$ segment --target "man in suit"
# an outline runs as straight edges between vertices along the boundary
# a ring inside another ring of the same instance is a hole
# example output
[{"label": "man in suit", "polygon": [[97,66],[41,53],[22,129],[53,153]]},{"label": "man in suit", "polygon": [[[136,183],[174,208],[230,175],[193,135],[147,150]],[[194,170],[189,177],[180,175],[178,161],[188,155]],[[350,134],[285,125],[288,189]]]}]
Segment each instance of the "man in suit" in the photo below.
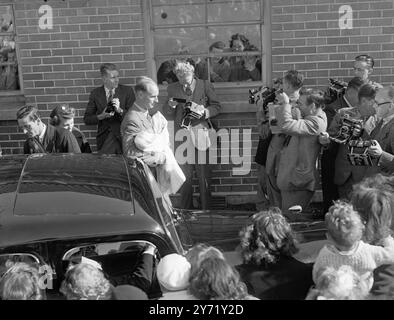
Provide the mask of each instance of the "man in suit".
[{"label": "man in suit", "polygon": [[377,158],[379,167],[374,170],[376,172],[367,172],[370,174],[380,172],[392,174],[394,173],[394,87],[390,86],[382,89],[378,91],[376,98],[377,118],[381,120],[375,129],[376,133],[373,138],[375,139],[376,145],[369,148],[369,154]]},{"label": "man in suit", "polygon": [[210,82],[198,79],[194,75],[194,67],[186,62],[178,62],[175,67],[174,71],[179,81],[171,84],[167,86],[167,102],[163,107],[164,114],[175,118],[175,134],[183,128],[181,126],[184,113],[185,103],[179,103],[171,99],[174,98],[183,99],[189,102],[194,102],[197,106],[198,110],[202,115],[200,119],[193,119],[190,124],[189,131],[191,139],[187,143],[191,141],[192,145],[186,150],[194,150],[194,155],[187,154],[188,162],[180,166],[186,177],[186,181],[180,190],[181,200],[180,208],[193,209],[193,189],[192,185],[193,173],[193,169],[195,169],[198,177],[201,202],[201,209],[209,209],[210,199],[209,170],[209,165],[199,163],[200,155],[207,156],[208,150],[201,151],[204,147],[209,147],[209,143],[202,141],[205,139],[199,137],[193,140],[193,135],[194,131],[201,132],[213,127],[209,119],[219,114],[221,106],[213,87]]},{"label": "man in suit", "polygon": [[98,125],[97,139],[97,149],[99,153],[106,154],[122,154],[122,144],[120,134],[120,126],[125,112],[133,105],[135,98],[134,93],[132,88],[128,86],[119,85],[119,73],[115,65],[111,63],[104,63],[100,68],[103,84],[104,85],[93,90],[90,95],[88,104],[85,112],[84,119],[85,124],[90,125]]},{"label": "man in suit", "polygon": [[[373,128],[374,115],[376,112],[373,106],[374,104],[376,94],[376,90],[373,86],[368,84],[363,85],[362,79],[354,78],[349,83],[346,96],[347,95],[351,96],[358,95],[358,103],[352,107],[340,109],[334,118],[327,132],[322,134],[320,138],[320,143],[329,147],[337,142],[331,142],[329,137],[336,137],[340,131],[343,119],[346,117],[357,120],[363,120],[363,129],[362,140],[370,140],[374,133]],[[363,166],[352,166],[348,159],[349,148],[347,143],[338,144],[338,150],[335,161],[335,167],[334,182],[338,188],[338,194],[340,198],[348,198],[354,184],[360,181],[365,177],[367,167]],[[361,89],[357,92],[358,86]]]},{"label": "man in suit", "polygon": [[21,129],[28,137],[24,144],[24,154],[43,153],[79,153],[81,152],[77,141],[70,131],[68,131],[61,128],[56,128],[51,125],[44,124],[39,117],[37,108],[33,106],[27,105],[18,110],[17,117],[18,125]]},{"label": "man in suit", "polygon": [[145,77],[141,77],[137,82],[135,89],[136,96],[135,101],[123,119],[121,126],[121,132],[123,147],[123,152],[125,156],[136,156],[141,158],[148,166],[153,167],[163,164],[166,160],[164,152],[154,151],[147,153],[136,146],[135,139],[138,134],[144,131],[151,133],[155,133],[154,122],[167,125],[167,122],[163,115],[158,111],[154,113],[152,112],[158,102],[159,89],[156,83],[152,79]]}]

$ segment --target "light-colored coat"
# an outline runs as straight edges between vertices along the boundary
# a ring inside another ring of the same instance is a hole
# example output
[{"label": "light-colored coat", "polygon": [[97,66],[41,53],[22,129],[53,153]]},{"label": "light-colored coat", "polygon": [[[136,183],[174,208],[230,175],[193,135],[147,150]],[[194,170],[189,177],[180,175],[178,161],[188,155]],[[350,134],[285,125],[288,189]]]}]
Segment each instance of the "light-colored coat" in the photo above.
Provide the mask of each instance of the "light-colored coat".
[{"label": "light-colored coat", "polygon": [[325,132],[327,128],[327,118],[323,110],[319,109],[315,115],[310,115],[298,120],[293,119],[291,109],[291,105],[284,105],[282,111],[278,113],[278,123],[284,133],[291,136],[288,145],[283,147],[280,157],[278,174],[277,179],[277,184],[280,189],[288,191],[293,190],[304,190],[315,191],[318,181],[317,161],[321,147],[318,140],[320,133]]}]

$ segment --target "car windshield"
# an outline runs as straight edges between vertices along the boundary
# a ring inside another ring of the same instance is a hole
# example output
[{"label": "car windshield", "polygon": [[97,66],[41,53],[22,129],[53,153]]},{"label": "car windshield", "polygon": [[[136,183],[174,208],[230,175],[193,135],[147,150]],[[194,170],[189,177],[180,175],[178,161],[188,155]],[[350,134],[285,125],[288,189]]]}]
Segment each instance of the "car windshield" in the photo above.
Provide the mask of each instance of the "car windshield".
[{"label": "car windshield", "polygon": [[122,215],[133,215],[133,210],[130,187],[127,169],[122,159],[108,156],[98,157],[91,157],[77,161],[69,155],[62,155],[55,158],[51,157],[46,158],[38,156],[28,159],[23,172],[18,190],[16,204],[14,210],[14,215],[22,216],[43,215],[83,215],[87,214]]}]

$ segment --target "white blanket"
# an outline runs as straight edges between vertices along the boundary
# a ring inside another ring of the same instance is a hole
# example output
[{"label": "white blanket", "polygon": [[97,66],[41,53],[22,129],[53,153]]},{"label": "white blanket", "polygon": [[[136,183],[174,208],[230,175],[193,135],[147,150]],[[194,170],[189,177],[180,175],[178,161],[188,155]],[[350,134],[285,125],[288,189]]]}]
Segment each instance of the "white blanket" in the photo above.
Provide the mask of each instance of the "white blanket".
[{"label": "white blanket", "polygon": [[166,160],[164,164],[157,167],[157,180],[162,193],[167,195],[176,193],[186,180],[185,176],[178,164],[170,147],[169,136],[166,125],[162,132],[154,133],[146,132],[141,132],[136,136],[134,141],[137,148],[144,152],[161,152],[165,154]]}]

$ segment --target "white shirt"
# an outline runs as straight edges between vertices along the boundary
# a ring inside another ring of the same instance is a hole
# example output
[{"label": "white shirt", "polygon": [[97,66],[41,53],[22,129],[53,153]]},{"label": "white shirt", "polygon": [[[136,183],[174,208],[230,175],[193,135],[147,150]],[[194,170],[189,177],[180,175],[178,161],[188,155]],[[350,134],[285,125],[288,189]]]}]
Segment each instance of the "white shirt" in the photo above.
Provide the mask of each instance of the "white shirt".
[{"label": "white shirt", "polygon": [[107,99],[108,101],[108,98],[112,95],[113,97],[115,93],[115,89],[111,89],[111,90],[105,87],[104,87]]},{"label": "white shirt", "polygon": [[43,139],[44,139],[47,128],[48,127],[44,124],[43,123],[44,127],[44,128],[38,138],[39,138],[39,142],[42,144],[43,143]]}]

